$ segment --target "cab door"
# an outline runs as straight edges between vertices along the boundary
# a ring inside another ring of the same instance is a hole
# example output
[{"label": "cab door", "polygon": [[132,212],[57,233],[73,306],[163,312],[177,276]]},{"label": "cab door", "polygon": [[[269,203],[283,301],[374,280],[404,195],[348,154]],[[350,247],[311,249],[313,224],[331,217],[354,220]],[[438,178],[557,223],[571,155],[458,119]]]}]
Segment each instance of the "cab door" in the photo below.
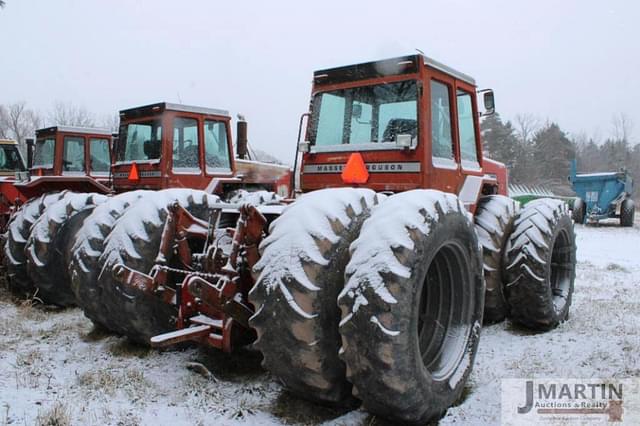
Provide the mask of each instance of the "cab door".
[{"label": "cab door", "polygon": [[454,113],[455,93],[455,80],[449,76],[429,68],[426,76],[427,80],[425,86],[427,109],[426,120],[431,149],[425,150],[426,162],[430,165],[431,173],[429,187],[450,193],[457,193],[461,176],[459,152],[455,136],[455,117]]},{"label": "cab door", "polygon": [[456,101],[455,105],[456,119],[455,125],[458,144],[461,169],[461,178],[457,192],[459,198],[468,209],[473,211],[481,192],[484,175],[481,166],[481,153],[479,124],[474,87],[459,80],[456,85]]}]

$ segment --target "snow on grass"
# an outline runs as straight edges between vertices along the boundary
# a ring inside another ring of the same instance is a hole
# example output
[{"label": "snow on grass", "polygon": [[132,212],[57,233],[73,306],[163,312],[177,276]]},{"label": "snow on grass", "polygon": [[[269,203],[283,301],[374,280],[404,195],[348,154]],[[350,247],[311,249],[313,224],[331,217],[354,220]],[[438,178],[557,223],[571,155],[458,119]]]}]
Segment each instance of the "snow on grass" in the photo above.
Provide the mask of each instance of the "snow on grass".
[{"label": "snow on grass", "polygon": [[[79,310],[49,311],[16,304],[5,293],[0,296],[0,424],[31,424],[48,419],[68,420],[71,424],[95,425],[136,424],[168,425],[305,424],[350,425],[386,424],[361,410],[340,413],[290,396],[260,366],[260,354],[247,350],[228,355],[212,350],[195,349],[162,352],[131,345],[125,339],[95,331]],[[529,332],[507,322],[483,328],[474,368],[460,404],[450,408],[441,424],[500,424],[500,379],[508,378],[547,377],[640,377],[640,336],[640,260],[635,249],[640,243],[640,228],[621,228],[617,226],[588,227],[577,225],[578,267],[574,299],[569,320],[551,332],[538,334]],[[187,369],[186,364],[192,361],[200,362],[210,370],[214,377],[207,379]]]}]

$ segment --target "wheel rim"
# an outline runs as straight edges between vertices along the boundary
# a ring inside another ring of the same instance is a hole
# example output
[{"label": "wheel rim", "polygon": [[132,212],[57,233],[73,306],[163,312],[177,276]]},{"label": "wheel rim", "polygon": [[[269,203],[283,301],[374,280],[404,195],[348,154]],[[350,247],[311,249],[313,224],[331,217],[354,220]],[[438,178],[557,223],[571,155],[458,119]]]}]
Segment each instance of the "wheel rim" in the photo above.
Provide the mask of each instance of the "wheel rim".
[{"label": "wheel rim", "polygon": [[469,269],[470,259],[465,255],[465,251],[457,244],[451,243],[441,247],[431,261],[419,296],[417,336],[420,354],[425,367],[436,380],[441,380],[453,374],[465,353],[471,327],[472,307],[475,302],[472,287],[472,279]]},{"label": "wheel rim", "polygon": [[575,264],[572,258],[572,247],[568,233],[563,229],[557,236],[554,242],[551,257],[550,280],[550,285],[553,298],[554,309],[560,313],[565,307],[570,289],[572,276]]}]

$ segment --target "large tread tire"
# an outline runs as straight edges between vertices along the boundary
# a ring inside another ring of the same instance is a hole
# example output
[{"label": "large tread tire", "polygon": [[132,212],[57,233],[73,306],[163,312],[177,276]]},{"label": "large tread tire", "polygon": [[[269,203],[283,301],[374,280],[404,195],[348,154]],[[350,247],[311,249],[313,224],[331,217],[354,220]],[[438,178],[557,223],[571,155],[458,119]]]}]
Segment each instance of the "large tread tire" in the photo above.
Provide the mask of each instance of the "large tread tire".
[{"label": "large tread tire", "polygon": [[620,214],[620,225],[623,227],[631,227],[634,225],[635,207],[633,200],[627,198],[622,202]]},{"label": "large tread tire", "polygon": [[299,397],[330,405],[351,405],[354,401],[351,395],[351,384],[345,380],[345,367],[338,355],[340,340],[338,325],[340,317],[336,299],[344,284],[344,272],[348,259],[348,248],[358,235],[362,223],[381,196],[368,189],[341,188],[315,191],[302,196],[271,224],[269,235],[260,246],[262,257],[254,269],[260,275],[249,296],[256,309],[256,314],[249,320],[258,337],[254,345],[264,356],[263,365],[290,391]]},{"label": "large tread tire", "polygon": [[70,268],[70,285],[79,307],[83,309],[85,315],[95,323],[107,329],[114,328],[111,317],[105,315],[97,284],[97,278],[100,271],[99,259],[104,251],[106,238],[110,234],[118,219],[133,205],[143,198],[154,193],[149,191],[139,190],[116,195],[94,209],[84,222],[83,227],[77,232],[71,251]]},{"label": "large tread tire", "polygon": [[131,207],[122,214],[104,243],[104,251],[98,262],[97,297],[102,304],[96,315],[110,318],[109,330],[127,336],[130,340],[145,345],[149,345],[149,338],[175,329],[176,325],[177,310],[175,305],[164,303],[159,297],[124,287],[113,277],[112,270],[115,265],[121,264],[146,274],[150,272],[158,253],[162,232],[169,207],[176,202],[199,218],[208,220],[211,212],[211,205],[219,203],[219,198],[200,190],[182,189],[169,189],[153,193]]},{"label": "large tread tire", "polygon": [[45,303],[66,307],[75,305],[75,297],[69,285],[69,253],[76,233],[82,226],[83,221],[96,206],[106,201],[108,197],[104,195],[95,193],[67,193],[64,197],[49,206],[31,228],[31,232],[25,248],[28,274],[38,291],[38,297]]},{"label": "large tread tire", "polygon": [[25,247],[33,225],[49,206],[64,197],[67,191],[44,194],[40,196],[29,200],[24,204],[20,208],[14,215],[8,225],[8,229],[5,235],[4,256],[5,265],[7,272],[9,288],[20,297],[33,297],[36,291],[36,287],[28,275],[25,251]]},{"label": "large tread tire", "polygon": [[359,238],[351,246],[351,258],[346,270],[347,284],[337,299],[343,316],[339,328],[342,337],[341,356],[347,367],[347,377],[353,384],[354,395],[362,400],[365,409],[381,417],[404,423],[424,423],[440,418],[461,396],[474,362],[482,322],[484,287],[481,250],[471,217],[455,195],[433,190],[414,190],[391,196],[373,212],[363,225]]},{"label": "large tread tire", "polygon": [[505,295],[510,307],[510,319],[533,330],[546,331],[552,329],[567,319],[574,289],[576,258],[576,245],[573,221],[567,206],[563,201],[552,199],[539,199],[529,203],[523,208],[515,222],[515,227],[507,247],[506,260],[506,271],[507,283],[505,287]]},{"label": "large tread tire", "polygon": [[586,216],[586,205],[583,199],[578,197],[574,201],[572,212],[572,218],[576,224],[584,224]]},{"label": "large tread tire", "polygon": [[479,240],[483,248],[483,265],[486,288],[484,310],[484,322],[489,324],[504,320],[508,312],[508,307],[502,290],[505,282],[503,274],[503,259],[506,246],[513,228],[514,221],[519,210],[519,203],[511,198],[500,195],[493,195],[480,198],[474,219]]}]

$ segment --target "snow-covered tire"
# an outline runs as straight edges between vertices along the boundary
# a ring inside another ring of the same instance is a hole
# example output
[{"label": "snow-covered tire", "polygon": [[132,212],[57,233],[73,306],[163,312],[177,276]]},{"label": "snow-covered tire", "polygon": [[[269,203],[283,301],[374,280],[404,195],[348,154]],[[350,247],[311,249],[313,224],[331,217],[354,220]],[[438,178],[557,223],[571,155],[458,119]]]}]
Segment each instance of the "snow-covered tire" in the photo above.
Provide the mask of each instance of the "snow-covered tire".
[{"label": "snow-covered tire", "polygon": [[381,196],[368,189],[341,188],[315,191],[302,196],[271,224],[269,235],[260,246],[262,257],[254,269],[259,275],[256,284],[249,294],[250,300],[257,310],[249,322],[256,329],[258,338],[254,344],[264,355],[263,365],[289,390],[303,398],[333,405],[349,405],[354,401],[351,395],[351,384],[345,380],[345,366],[339,358],[340,336],[338,330],[340,315],[336,300],[344,284],[344,272],[348,259],[348,247],[358,235],[362,223]]},{"label": "snow-covered tire", "polygon": [[531,329],[544,331],[552,329],[567,318],[574,288],[576,260],[576,246],[573,222],[567,206],[563,201],[552,199],[538,199],[530,202],[522,209],[515,222],[513,231],[508,244],[505,263],[507,283],[505,287],[505,295],[510,308],[510,319]]},{"label": "snow-covered tire", "polygon": [[29,297],[34,295],[36,289],[27,272],[25,249],[30,232],[32,226],[43,213],[49,205],[61,199],[67,192],[65,191],[45,194],[29,200],[19,208],[9,223],[7,232],[5,236],[4,255],[4,261],[7,272],[9,288],[19,296],[24,297]]},{"label": "snow-covered tire", "polygon": [[510,235],[512,231],[515,218],[519,210],[519,203],[508,197],[500,195],[492,195],[480,198],[475,216],[475,225],[479,240],[483,247],[484,275],[486,287],[483,319],[485,323],[494,323],[504,320],[507,315],[508,309],[503,290],[504,283],[503,270],[503,261],[505,249]]},{"label": "snow-covered tire", "polygon": [[581,198],[577,197],[574,201],[573,205],[572,214],[572,218],[575,223],[582,224],[584,223],[586,215],[586,206],[584,202]]},{"label": "snow-covered tire", "polygon": [[250,191],[243,189],[239,189],[229,193],[226,198],[227,202],[231,204],[243,204],[248,203],[255,206],[260,205],[278,204],[282,201],[282,197],[273,192],[265,190],[260,190]]},{"label": "snow-covered tire", "polygon": [[474,361],[482,322],[484,287],[481,250],[471,218],[455,195],[433,190],[414,190],[391,196],[375,209],[364,223],[359,236],[350,248],[351,258],[346,271],[347,284],[337,299],[343,316],[339,328],[342,337],[341,357],[347,365],[347,379],[353,383],[354,395],[362,400],[365,409],[379,416],[405,423],[425,423],[443,416],[447,409],[460,398]]},{"label": "snow-covered tire", "polygon": [[634,201],[628,198],[622,202],[620,213],[620,225],[623,227],[632,227],[634,223],[635,210]]},{"label": "snow-covered tire", "polygon": [[158,253],[162,232],[169,207],[176,202],[198,218],[208,220],[211,212],[211,205],[219,202],[219,198],[199,190],[183,189],[168,189],[151,194],[125,211],[117,221],[104,243],[104,251],[99,260],[96,295],[102,304],[93,312],[103,318],[111,318],[109,329],[141,344],[148,345],[150,337],[175,329],[177,312],[175,305],[164,303],[159,297],[124,287],[113,277],[113,266],[121,264],[146,274],[150,272]]},{"label": "snow-covered tire", "polygon": [[97,284],[97,278],[100,271],[99,259],[104,250],[105,240],[112,230],[116,222],[129,207],[139,201],[142,197],[154,193],[142,190],[123,193],[110,198],[105,202],[95,208],[85,220],[81,229],[76,233],[74,242],[71,251],[71,257],[69,266],[70,274],[70,286],[75,296],[78,306],[83,309],[85,315],[95,323],[107,329],[114,328],[111,324],[113,319],[105,315]]},{"label": "snow-covered tire", "polygon": [[33,225],[25,249],[27,268],[27,272],[38,291],[38,297],[46,303],[65,307],[75,305],[75,297],[69,285],[69,253],[75,234],[82,225],[83,221],[96,206],[107,200],[105,195],[93,193],[70,193],[56,202],[51,204]]}]

